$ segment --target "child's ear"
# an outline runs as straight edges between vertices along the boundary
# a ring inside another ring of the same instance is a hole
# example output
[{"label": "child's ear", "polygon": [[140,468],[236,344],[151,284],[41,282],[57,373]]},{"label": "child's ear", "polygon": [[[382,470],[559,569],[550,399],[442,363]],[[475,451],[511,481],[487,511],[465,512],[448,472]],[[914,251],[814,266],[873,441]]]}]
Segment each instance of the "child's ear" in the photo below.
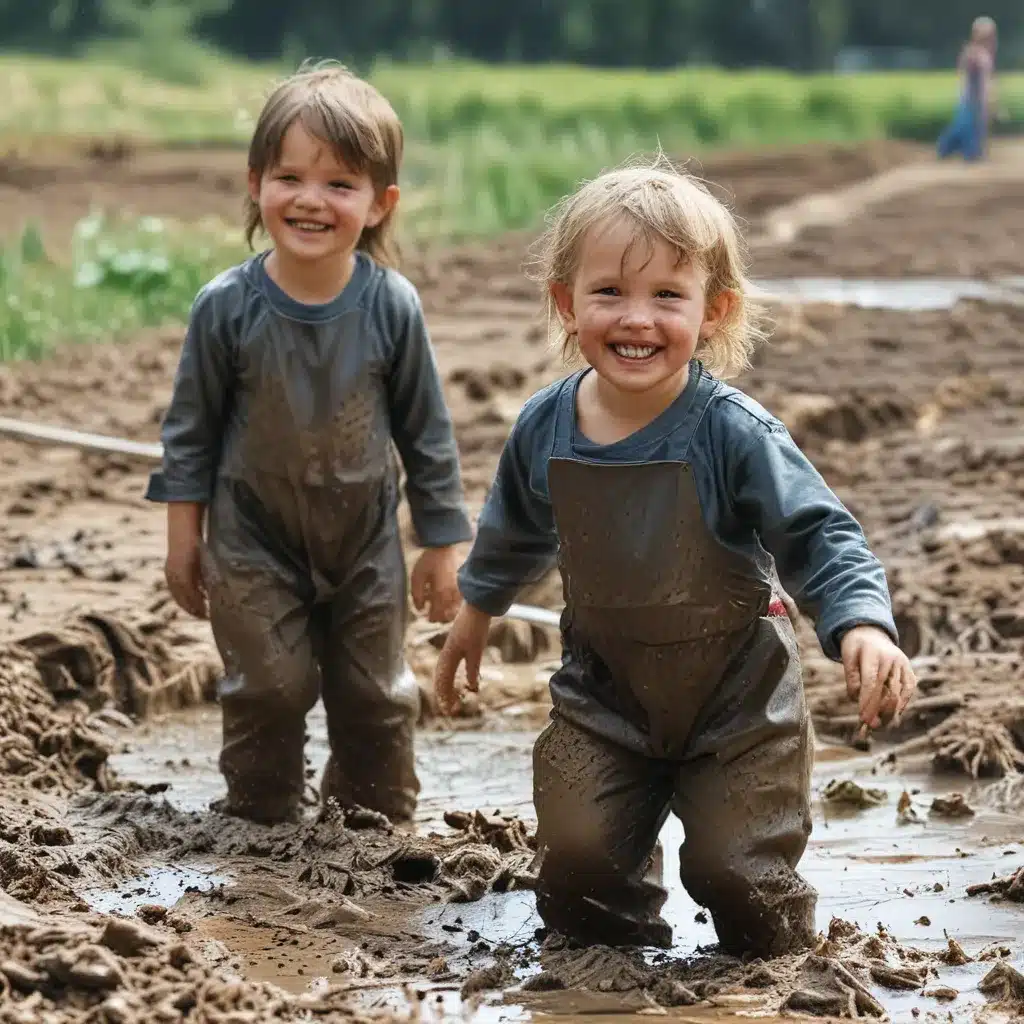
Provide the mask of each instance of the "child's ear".
[{"label": "child's ear", "polygon": [[250,168],[248,172],[248,187],[249,195],[253,202],[258,204],[260,195],[261,175],[255,169]]},{"label": "child's ear", "polygon": [[699,331],[700,339],[705,339],[713,335],[730,315],[739,300],[738,294],[730,289],[723,289],[713,299],[706,301],[705,315]]},{"label": "child's ear", "polygon": [[400,188],[396,185],[392,185],[376,193],[374,202],[369,212],[366,223],[370,227],[375,227],[383,222],[397,206],[400,196]]},{"label": "child's ear", "polygon": [[563,282],[552,282],[549,287],[549,291],[556,308],[564,330],[570,336],[577,332],[577,327],[572,290],[570,286]]}]

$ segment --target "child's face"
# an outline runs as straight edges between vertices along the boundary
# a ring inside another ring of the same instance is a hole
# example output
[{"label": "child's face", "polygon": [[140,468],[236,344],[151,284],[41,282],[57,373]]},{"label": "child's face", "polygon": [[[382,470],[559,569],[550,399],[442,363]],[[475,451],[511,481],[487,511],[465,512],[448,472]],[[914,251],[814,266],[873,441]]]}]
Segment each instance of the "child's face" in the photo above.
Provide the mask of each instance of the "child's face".
[{"label": "child's face", "polygon": [[691,262],[679,262],[676,250],[660,237],[651,249],[627,220],[621,220],[592,229],[584,239],[580,266],[572,286],[556,283],[551,289],[567,334],[575,334],[583,357],[604,380],[621,390],[637,393],[685,382],[688,365],[701,339],[712,333],[729,309],[733,296],[726,291],[709,306],[705,301],[706,273]]},{"label": "child's face", "polygon": [[342,163],[327,144],[309,134],[298,121],[288,128],[283,140],[279,162],[260,175],[250,170],[249,183],[250,194],[259,207],[263,224],[279,254],[302,262],[344,259],[352,254],[365,227],[378,225],[398,201],[398,189],[395,185],[378,193],[368,173],[356,173]]}]

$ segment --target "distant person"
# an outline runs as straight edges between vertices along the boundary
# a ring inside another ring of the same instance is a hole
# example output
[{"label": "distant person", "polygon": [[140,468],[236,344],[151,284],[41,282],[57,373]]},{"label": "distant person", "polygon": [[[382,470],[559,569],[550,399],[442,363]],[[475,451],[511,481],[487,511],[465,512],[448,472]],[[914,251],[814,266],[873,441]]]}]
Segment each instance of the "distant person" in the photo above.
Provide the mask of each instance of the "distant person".
[{"label": "distant person", "polygon": [[815,891],[796,872],[811,830],[810,783],[813,747],[794,630],[776,587],[773,559],[784,589],[812,614],[824,652],[844,665],[850,695],[859,698],[861,721],[874,728],[904,709],[917,683],[909,661],[898,647],[885,573],[858,524],[792,440],[782,423],[740,391],[717,378],[740,372],[759,338],[744,271],[742,243],[730,212],[693,178],[670,169],[638,167],[610,172],[585,185],[561,205],[539,251],[539,270],[562,328],[565,351],[589,364],[528,400],[505,445],[472,550],[458,577],[464,601],[437,665],[434,685],[442,707],[455,708],[455,670],[464,660],[470,687],[475,689],[491,616],[504,614],[522,586],[537,579],[557,557],[566,597],[562,665],[551,678],[552,720],[534,747],[534,800],[538,823],[537,906],[547,926],[581,942],[669,946],[672,930],[659,913],[666,899],[651,852],[670,809],[684,822],[681,880],[694,901],[710,909],[721,945],[727,953],[765,957],[807,947],[815,941]]},{"label": "distant person", "polygon": [[163,468],[153,476],[146,496],[168,504],[167,583],[174,598],[189,614],[209,618],[227,672],[218,692],[223,711],[222,771],[228,786],[222,812],[268,823],[298,819],[305,791],[304,737],[306,715],[323,695],[331,752],[320,790],[344,806],[358,804],[404,822],[413,816],[419,787],[414,766],[413,736],[419,708],[419,688],[403,657],[408,582],[398,524],[399,476],[392,441],[401,457],[415,532],[423,550],[411,574],[412,601],[436,622],[452,620],[458,606],[456,544],[471,538],[452,426],[416,291],[392,266],[392,232],[404,135],[397,115],[377,90],[335,64],[298,72],[273,91],[258,118],[248,157],[247,237],[264,230],[273,247],[218,275],[196,297],[162,432]]},{"label": "distant person", "polygon": [[990,126],[994,111],[994,73],[997,44],[997,25],[990,17],[979,17],[973,22],[970,39],[961,51],[958,61],[958,68],[961,78],[961,96],[953,119],[938,141],[937,148],[940,159],[960,153],[966,161],[977,161],[986,156]]}]

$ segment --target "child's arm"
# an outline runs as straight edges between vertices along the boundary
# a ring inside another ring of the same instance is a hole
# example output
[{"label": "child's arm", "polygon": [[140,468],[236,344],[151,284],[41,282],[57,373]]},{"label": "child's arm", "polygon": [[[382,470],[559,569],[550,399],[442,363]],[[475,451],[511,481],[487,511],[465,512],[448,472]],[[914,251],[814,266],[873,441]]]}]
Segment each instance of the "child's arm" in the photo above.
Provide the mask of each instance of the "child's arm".
[{"label": "child's arm", "polygon": [[151,476],[146,498],[168,504],[166,579],[173,598],[188,613],[201,618],[206,616],[206,598],[199,567],[199,551],[206,509],[211,496],[220,453],[221,436],[228,398],[233,384],[233,362],[224,330],[218,321],[215,304],[208,294],[202,292],[194,304],[176,373],[171,400],[163,422],[161,437],[164,450],[161,470]]},{"label": "child's arm", "polygon": [[441,382],[418,297],[409,285],[407,290],[395,290],[395,309],[390,312],[390,329],[394,350],[387,383],[392,435],[401,457],[406,474],[406,493],[418,541],[426,548],[445,547],[472,539],[472,530],[464,502],[457,446],[450,414],[444,398]]},{"label": "child's arm", "polygon": [[492,616],[503,615],[524,586],[540,580],[554,563],[558,544],[550,502],[531,482],[531,473],[546,477],[546,457],[549,449],[543,429],[536,429],[537,404],[527,404],[504,446],[494,482],[480,516],[472,551],[459,572],[459,587],[464,600],[435,669],[435,690],[441,709],[453,714],[459,704],[454,681],[459,664],[465,662],[469,690],[478,689],[479,667]]},{"label": "child's arm", "polygon": [[403,289],[395,288],[392,307],[386,311],[394,354],[387,382],[392,435],[406,471],[406,493],[418,541],[425,548],[414,566],[410,579],[413,604],[420,610],[427,609],[431,622],[451,621],[459,605],[456,581],[457,557],[454,545],[472,538],[472,530],[464,503],[457,445],[418,297],[410,285]]},{"label": "child's arm", "polygon": [[799,606],[811,615],[825,655],[843,662],[851,695],[860,697],[862,717],[871,727],[903,710],[916,684],[909,662],[896,645],[897,636],[884,568],[868,547],[862,529],[781,425],[761,431],[731,465],[730,488],[734,510],[742,520],[753,523],[766,549],[774,557],[781,582]]}]

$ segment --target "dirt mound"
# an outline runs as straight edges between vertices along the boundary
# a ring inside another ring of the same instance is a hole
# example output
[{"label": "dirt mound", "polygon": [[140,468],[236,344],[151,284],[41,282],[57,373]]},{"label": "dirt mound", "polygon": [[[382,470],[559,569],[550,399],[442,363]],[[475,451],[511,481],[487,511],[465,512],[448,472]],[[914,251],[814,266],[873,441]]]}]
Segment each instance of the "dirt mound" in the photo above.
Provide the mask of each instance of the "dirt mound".
[{"label": "dirt mound", "polygon": [[723,152],[692,160],[691,169],[709,182],[713,190],[749,221],[756,222],[756,218],[772,209],[809,194],[831,190],[866,179],[891,168],[920,160],[928,155],[924,147],[894,140],[875,140],[863,143],[849,144],[822,143],[785,147],[771,147],[750,151]]},{"label": "dirt mound", "polygon": [[93,142],[83,147],[37,145],[6,157],[0,163],[0,234],[14,234],[30,221],[40,224],[46,241],[55,249],[66,243],[76,222],[94,209],[114,210],[128,214],[179,218],[188,221],[213,215],[240,224],[241,198],[244,193],[245,153],[227,150],[170,150],[138,145],[114,138],[105,144]]},{"label": "dirt mound", "polygon": [[[691,1005],[705,1001],[723,1009],[742,1009],[762,1015],[789,1011],[817,1016],[847,1018],[884,1017],[886,1010],[869,989],[876,987],[896,991],[917,991],[938,1001],[956,997],[957,993],[939,980],[943,968],[968,963],[971,959],[953,939],[942,951],[924,951],[898,944],[881,925],[873,935],[862,932],[855,924],[835,918],[810,953],[791,954],[768,962],[748,962],[708,950],[693,958],[679,959],[661,954],[648,961],[640,952],[602,947],[577,948],[558,936],[547,937],[536,958],[542,971],[531,975],[521,987],[526,1005],[544,1008],[544,993],[563,990],[582,991],[614,998],[614,1006],[634,1009]],[[601,1002],[590,1007],[598,1013]]]},{"label": "dirt mound", "polygon": [[1024,228],[1024,178],[1018,181],[933,186],[881,203],[837,227],[808,228],[795,241],[758,251],[753,272],[758,278],[821,277],[825,267],[828,275],[854,278],[949,277],[990,278],[1022,274],[1024,257],[1021,239]]},{"label": "dirt mound", "polygon": [[114,785],[106,764],[112,744],[103,726],[131,723],[124,716],[144,717],[150,713],[183,707],[210,698],[218,670],[213,663],[181,664],[161,636],[168,621],[155,615],[131,625],[112,616],[90,613],[70,619],[57,628],[30,635],[0,650],[0,747],[4,760],[0,767],[8,781],[39,790],[72,791],[88,785],[105,792]]},{"label": "dirt mound", "polygon": [[249,981],[205,963],[201,956],[174,936],[135,921],[112,917],[75,920],[64,918],[36,918],[29,910],[0,895],[0,1023],[19,1024],[30,1020],[46,1024],[76,1020],[92,1020],[122,1024],[144,1024],[190,1020],[244,1024],[270,1020],[295,1021],[319,1018],[349,1021],[379,1019],[382,1015],[357,1010],[350,991],[325,985],[317,991],[295,996],[266,983]]}]

